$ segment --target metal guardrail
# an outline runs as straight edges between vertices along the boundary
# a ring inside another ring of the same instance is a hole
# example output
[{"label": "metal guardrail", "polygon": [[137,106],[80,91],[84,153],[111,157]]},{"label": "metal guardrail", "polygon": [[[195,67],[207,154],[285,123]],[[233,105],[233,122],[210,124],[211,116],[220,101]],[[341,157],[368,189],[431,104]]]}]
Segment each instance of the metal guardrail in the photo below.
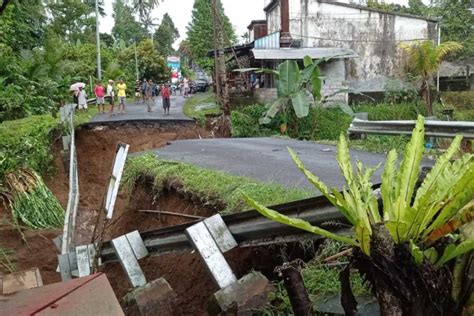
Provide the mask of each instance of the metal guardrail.
[{"label": "metal guardrail", "polygon": [[[348,130],[348,135],[365,134],[399,135],[411,135],[413,129],[414,129],[416,121],[412,120],[391,121],[370,121],[354,118]],[[425,120],[425,135],[429,137],[440,137],[453,138],[457,135],[462,135],[466,138],[470,139],[474,139],[474,122],[464,121],[445,121]]]},{"label": "metal guardrail", "polygon": [[75,247],[74,242],[76,218],[79,200],[79,188],[78,169],[75,142],[74,116],[75,112],[75,104],[68,104],[60,109],[61,121],[70,135],[63,136],[63,146],[65,150],[69,150],[69,189],[68,202],[65,215],[63,232],[61,250],[61,254],[66,254],[71,251],[74,251]]},{"label": "metal guardrail", "polygon": [[[292,242],[304,239],[320,238],[320,236],[273,221],[264,217],[256,211],[253,210],[224,216],[222,218],[240,247],[247,247]],[[290,217],[300,218],[307,221],[314,225],[321,225],[325,223],[331,223],[329,230],[341,233],[345,231],[347,222],[341,212],[335,207],[323,196],[296,201],[270,207]],[[185,233],[186,229],[200,221],[192,221],[180,225],[142,232],[140,234],[148,251],[151,256],[158,256],[162,254],[192,250],[192,246]],[[114,262],[118,260],[117,256],[110,242],[106,241],[100,253],[102,263]]]}]

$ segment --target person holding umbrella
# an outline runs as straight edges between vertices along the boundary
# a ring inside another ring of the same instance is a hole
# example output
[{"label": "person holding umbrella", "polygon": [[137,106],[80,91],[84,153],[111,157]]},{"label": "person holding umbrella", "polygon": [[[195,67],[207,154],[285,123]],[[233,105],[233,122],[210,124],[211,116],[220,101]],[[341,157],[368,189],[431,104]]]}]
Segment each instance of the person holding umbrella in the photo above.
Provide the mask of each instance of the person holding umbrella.
[{"label": "person holding umbrella", "polygon": [[88,110],[87,103],[87,95],[83,87],[79,87],[78,102],[78,106],[79,110],[83,110],[86,111]]}]

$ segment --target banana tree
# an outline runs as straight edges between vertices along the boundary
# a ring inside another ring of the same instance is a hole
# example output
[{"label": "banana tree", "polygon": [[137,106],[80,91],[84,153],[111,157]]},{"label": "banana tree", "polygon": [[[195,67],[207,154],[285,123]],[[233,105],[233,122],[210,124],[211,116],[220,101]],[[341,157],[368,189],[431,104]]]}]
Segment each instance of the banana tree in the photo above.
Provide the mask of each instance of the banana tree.
[{"label": "banana tree", "polygon": [[315,175],[307,170],[294,151],[289,149],[290,154],[298,167],[308,179],[345,217],[353,226],[353,236],[340,236],[296,218],[290,218],[267,208],[244,194],[246,201],[263,215],[275,221],[343,242],[354,248],[352,263],[371,285],[380,305],[382,315],[440,315],[453,312],[454,306],[450,295],[452,281],[449,269],[453,259],[474,249],[474,239],[457,236],[458,228],[473,220],[474,216],[474,154],[464,154],[452,161],[459,152],[462,136],[456,137],[448,149],[437,161],[417,189],[419,171],[424,149],[424,118],[420,116],[399,166],[397,153],[394,149],[388,153],[382,177],[381,194],[383,205],[380,209],[372,187],[371,178],[376,168],[366,168],[357,160],[355,171],[351,161],[346,136],[341,134],[337,149],[337,160],[347,186],[340,192],[335,188],[329,188]]},{"label": "banana tree", "polygon": [[329,59],[320,59],[314,60],[309,56],[305,56],[303,60],[304,67],[301,71],[297,62],[293,60],[287,60],[280,64],[277,70],[267,69],[250,68],[238,70],[240,72],[254,71],[258,73],[268,73],[276,77],[278,81],[277,88],[278,97],[269,107],[265,115],[260,121],[261,124],[268,124],[280,112],[286,113],[289,109],[293,109],[297,117],[300,118],[307,116],[309,112],[309,108],[322,99],[321,90],[323,77],[322,79],[318,64]]},{"label": "banana tree", "polygon": [[299,119],[308,115],[310,107],[315,105],[315,102],[321,100],[321,92],[322,80],[318,64],[325,60],[321,59],[313,61],[310,56],[305,56],[304,61],[304,69],[300,70],[297,62],[293,60],[288,60],[281,63],[276,71],[269,71],[278,78],[278,83],[277,87],[278,99],[271,104],[265,115],[261,120],[261,123],[268,124],[274,116],[280,112],[286,112],[288,108],[292,108]]}]

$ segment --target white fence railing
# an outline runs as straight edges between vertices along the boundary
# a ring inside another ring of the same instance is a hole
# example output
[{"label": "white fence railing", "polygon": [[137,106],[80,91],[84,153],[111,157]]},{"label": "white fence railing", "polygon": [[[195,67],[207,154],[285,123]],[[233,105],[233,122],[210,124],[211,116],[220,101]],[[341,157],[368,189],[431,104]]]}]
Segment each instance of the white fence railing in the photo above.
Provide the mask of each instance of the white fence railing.
[{"label": "white fence railing", "polygon": [[[354,118],[348,130],[348,135],[363,134],[372,134],[395,135],[410,135],[415,125],[415,121],[408,120],[400,121],[370,121]],[[462,135],[466,138],[470,139],[474,139],[474,122],[464,121],[445,121],[425,120],[425,135],[429,137],[440,137],[453,138],[457,135]]]},{"label": "white fence railing", "polygon": [[69,155],[70,159],[69,164],[69,191],[68,202],[65,216],[61,249],[61,254],[66,254],[69,252],[74,250],[75,244],[74,240],[75,234],[75,228],[76,218],[79,200],[79,186],[78,171],[75,141],[74,120],[75,104],[68,104],[60,109],[61,121],[69,134],[64,136],[63,137],[63,146],[65,150],[69,150]]}]

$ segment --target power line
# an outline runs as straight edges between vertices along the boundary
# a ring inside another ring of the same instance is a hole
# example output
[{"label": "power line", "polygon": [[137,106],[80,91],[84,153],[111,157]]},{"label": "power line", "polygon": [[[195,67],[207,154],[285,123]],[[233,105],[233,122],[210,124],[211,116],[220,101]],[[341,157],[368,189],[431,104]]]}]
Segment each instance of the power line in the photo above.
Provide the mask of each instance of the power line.
[{"label": "power line", "polygon": [[292,37],[307,38],[311,39],[326,40],[330,41],[347,42],[359,42],[363,43],[372,42],[389,42],[387,43],[394,42],[402,42],[419,41],[428,40],[424,38],[416,39],[412,39],[394,40],[388,39],[390,40],[364,40],[344,39],[326,38],[322,37],[312,36],[299,35],[291,34]]}]

